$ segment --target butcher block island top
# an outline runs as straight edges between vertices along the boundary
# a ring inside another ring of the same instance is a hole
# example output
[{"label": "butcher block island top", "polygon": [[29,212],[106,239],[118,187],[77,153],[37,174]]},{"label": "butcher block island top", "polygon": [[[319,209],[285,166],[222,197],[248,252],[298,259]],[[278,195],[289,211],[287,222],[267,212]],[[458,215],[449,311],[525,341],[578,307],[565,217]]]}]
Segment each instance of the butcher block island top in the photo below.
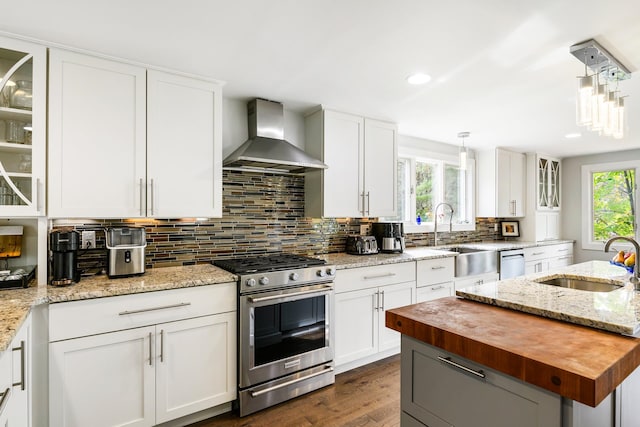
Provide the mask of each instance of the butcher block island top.
[{"label": "butcher block island top", "polygon": [[386,311],[386,326],[405,335],[455,354],[526,382],[590,406],[595,407],[640,365],[640,340],[633,338],[529,314],[453,297],[447,297],[435,300],[398,308]]}]

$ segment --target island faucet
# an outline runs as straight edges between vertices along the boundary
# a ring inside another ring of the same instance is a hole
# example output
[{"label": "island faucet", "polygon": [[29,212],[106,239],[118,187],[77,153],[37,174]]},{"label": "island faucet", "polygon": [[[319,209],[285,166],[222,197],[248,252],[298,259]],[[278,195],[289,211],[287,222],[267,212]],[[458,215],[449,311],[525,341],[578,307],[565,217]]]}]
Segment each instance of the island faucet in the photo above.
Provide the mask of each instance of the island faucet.
[{"label": "island faucet", "polygon": [[[438,217],[437,213],[440,206],[448,206],[450,210],[449,228],[449,232],[453,231],[452,230],[452,218],[454,211],[453,207],[450,204],[442,202],[444,203],[440,203],[435,207],[434,212],[434,246],[438,246]],[[444,207],[443,209],[443,216],[444,214]]]},{"label": "island faucet", "polygon": [[640,246],[637,241],[631,238],[620,236],[614,236],[608,240],[605,244],[604,251],[608,253],[612,242],[618,240],[622,240],[630,242],[634,247],[636,251],[634,270],[633,276],[630,279],[631,282],[635,284],[636,290],[640,290]]}]

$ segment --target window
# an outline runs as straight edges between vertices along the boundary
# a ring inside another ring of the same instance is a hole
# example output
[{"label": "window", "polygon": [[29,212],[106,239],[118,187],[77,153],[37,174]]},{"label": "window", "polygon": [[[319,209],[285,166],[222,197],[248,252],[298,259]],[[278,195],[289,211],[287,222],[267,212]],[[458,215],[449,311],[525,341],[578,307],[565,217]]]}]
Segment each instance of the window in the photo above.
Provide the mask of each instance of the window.
[{"label": "window", "polygon": [[[424,232],[433,231],[434,219],[434,209],[441,203],[448,203],[453,209],[452,225],[454,230],[475,230],[475,217],[473,209],[473,193],[474,161],[470,159],[467,171],[461,171],[458,166],[457,159],[436,159],[417,156],[413,157],[400,157],[398,161],[398,218],[386,218],[405,222],[405,231],[412,232]],[[449,223],[449,210],[444,206],[439,206],[438,211],[438,224]],[[419,215],[422,225],[416,224]]]},{"label": "window", "polygon": [[[626,237],[637,238],[637,222],[636,217],[637,207],[637,188],[636,184],[637,162],[621,162],[608,164],[586,165],[582,166],[583,200],[583,249],[589,249],[602,250],[604,242],[610,238],[617,235]],[[617,242],[616,245],[623,246],[623,242]]]}]

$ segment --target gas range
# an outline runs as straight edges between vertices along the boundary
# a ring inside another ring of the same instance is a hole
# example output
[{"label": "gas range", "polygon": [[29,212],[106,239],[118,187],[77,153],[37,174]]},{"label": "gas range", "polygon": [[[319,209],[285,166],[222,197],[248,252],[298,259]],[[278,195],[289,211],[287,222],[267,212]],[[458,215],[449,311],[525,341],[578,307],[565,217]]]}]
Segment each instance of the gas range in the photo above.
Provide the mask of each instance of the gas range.
[{"label": "gas range", "polygon": [[322,259],[287,253],[268,253],[266,254],[252,257],[215,260],[213,264],[228,271],[240,276],[239,285],[239,294],[268,291],[281,288],[306,285],[325,282],[333,280],[336,271],[335,266],[327,266],[326,261]]}]

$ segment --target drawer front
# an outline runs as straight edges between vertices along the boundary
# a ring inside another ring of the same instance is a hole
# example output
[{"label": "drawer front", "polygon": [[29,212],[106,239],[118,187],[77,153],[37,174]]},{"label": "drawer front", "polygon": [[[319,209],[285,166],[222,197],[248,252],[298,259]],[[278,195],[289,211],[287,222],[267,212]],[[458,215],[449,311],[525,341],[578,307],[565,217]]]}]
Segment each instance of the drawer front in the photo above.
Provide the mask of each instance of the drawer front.
[{"label": "drawer front", "polygon": [[525,258],[525,262],[535,261],[551,257],[552,250],[551,252],[550,248],[554,246],[541,246],[539,247],[526,248],[522,251],[524,251]]},{"label": "drawer front", "polygon": [[417,288],[416,295],[416,301],[417,303],[434,300],[440,298],[449,296],[453,296],[454,290],[454,286],[453,282],[446,282]]},{"label": "drawer front", "polygon": [[455,257],[448,257],[446,258],[442,258],[427,260],[421,260],[417,261],[417,287],[446,282],[453,280],[455,272]]},{"label": "drawer front", "polygon": [[336,292],[345,292],[412,281],[415,282],[416,272],[415,261],[400,263],[340,270],[336,273],[336,277],[334,281]]},{"label": "drawer front", "polygon": [[571,255],[573,254],[573,243],[566,243],[564,244],[552,245],[547,248],[550,253],[550,257],[559,257]]},{"label": "drawer front", "polygon": [[236,310],[237,299],[236,282],[169,290],[62,303],[51,304],[49,308],[49,342],[90,335],[151,325],[171,321],[232,311]]}]

